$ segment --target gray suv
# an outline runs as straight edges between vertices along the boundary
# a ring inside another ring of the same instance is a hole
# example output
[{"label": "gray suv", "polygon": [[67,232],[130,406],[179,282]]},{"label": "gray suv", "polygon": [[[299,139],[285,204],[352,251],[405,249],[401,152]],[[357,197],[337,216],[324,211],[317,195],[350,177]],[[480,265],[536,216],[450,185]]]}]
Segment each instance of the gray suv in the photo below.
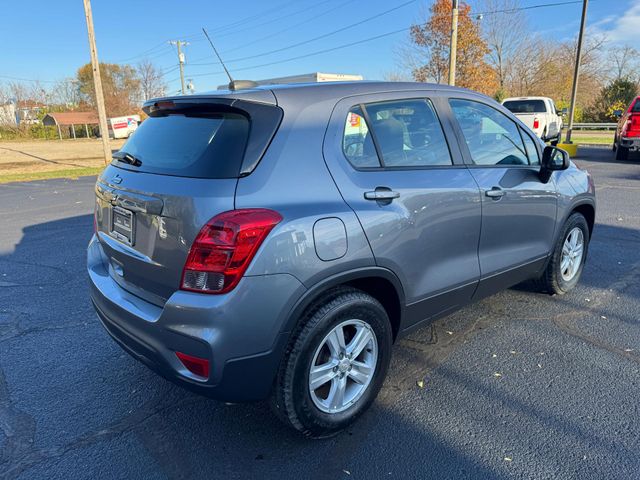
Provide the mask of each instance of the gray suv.
[{"label": "gray suv", "polygon": [[416,83],[355,82],[266,87],[153,100],[143,106],[149,116],[101,174],[96,184],[95,233],[87,250],[92,302],[105,329],[128,353],[168,379],[203,394],[229,402],[270,399],[276,413],[290,425],[310,437],[332,436],[357,418],[372,404],[384,381],[394,342],[409,332],[474,301],[529,279],[551,294],[564,294],[579,282],[595,218],[594,186],[589,174],[573,165],[564,151],[544,145],[510,112],[487,97],[463,89]]}]

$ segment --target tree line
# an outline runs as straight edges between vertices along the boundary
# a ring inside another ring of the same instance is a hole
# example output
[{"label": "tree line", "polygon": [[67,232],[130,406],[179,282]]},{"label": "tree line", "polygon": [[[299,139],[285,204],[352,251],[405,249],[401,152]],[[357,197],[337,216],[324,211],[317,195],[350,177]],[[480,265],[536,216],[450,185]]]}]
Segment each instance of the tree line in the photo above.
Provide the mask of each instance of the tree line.
[{"label": "tree line", "polygon": [[[37,81],[33,82],[12,81],[0,86],[0,106],[10,102],[19,108],[38,107],[40,118],[49,112],[95,110],[95,91],[91,64],[85,64],[78,69],[75,77],[63,79],[48,87]],[[136,65],[100,63],[100,70],[107,116],[111,117],[129,115],[140,112],[141,104],[148,99],[165,95],[167,87],[161,70],[148,60],[143,60]]]},{"label": "tree line", "polygon": [[[560,41],[548,38],[531,30],[518,0],[484,0],[484,15],[474,15],[467,3],[460,3],[459,10],[456,73],[456,85],[479,91],[500,101],[508,96],[547,96],[553,98],[559,108],[569,107],[578,36],[572,41]],[[576,120],[588,122],[609,122],[617,120],[613,111],[626,108],[639,92],[640,53],[632,46],[616,47],[609,46],[606,37],[586,31],[583,48],[577,101]],[[390,79],[408,79],[444,83],[448,80],[452,0],[436,0],[422,16],[422,20],[411,27],[409,41],[398,50],[399,71],[388,75]],[[550,21],[556,18],[549,14]]]},{"label": "tree line", "polygon": [[[569,107],[577,40],[559,41],[531,30],[519,0],[483,0],[484,15],[474,14],[468,4],[462,2],[459,7],[458,40],[456,84],[489,95],[500,101],[508,96],[547,96],[553,98],[558,108]],[[640,53],[630,46],[612,48],[605,37],[587,31],[584,42],[576,112],[576,121],[606,122],[615,121],[614,110],[625,108],[639,92]],[[448,77],[452,0],[435,0],[411,28],[408,42],[398,50],[399,71],[386,75],[389,80],[411,80],[445,83]],[[102,63],[100,67],[107,113],[109,117],[140,113],[140,106],[146,99],[165,95],[167,87],[161,70],[147,59],[135,65]],[[79,67],[75,77],[64,79],[47,88],[39,82],[25,83],[16,80],[0,86],[0,107],[9,101],[19,105],[28,103],[41,105],[40,116],[49,111],[81,110],[96,110],[91,64]],[[549,13],[550,22],[556,18]]]}]

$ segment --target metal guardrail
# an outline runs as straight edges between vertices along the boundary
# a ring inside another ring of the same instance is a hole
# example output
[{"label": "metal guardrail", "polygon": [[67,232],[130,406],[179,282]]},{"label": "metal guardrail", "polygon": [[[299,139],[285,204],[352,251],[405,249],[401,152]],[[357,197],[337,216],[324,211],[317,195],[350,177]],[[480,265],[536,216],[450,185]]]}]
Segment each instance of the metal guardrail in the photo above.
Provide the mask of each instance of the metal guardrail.
[{"label": "metal guardrail", "polygon": [[[573,126],[574,129],[603,129],[607,130],[612,129],[616,129],[618,123],[574,123]],[[564,124],[562,128],[566,130],[568,124]]]}]

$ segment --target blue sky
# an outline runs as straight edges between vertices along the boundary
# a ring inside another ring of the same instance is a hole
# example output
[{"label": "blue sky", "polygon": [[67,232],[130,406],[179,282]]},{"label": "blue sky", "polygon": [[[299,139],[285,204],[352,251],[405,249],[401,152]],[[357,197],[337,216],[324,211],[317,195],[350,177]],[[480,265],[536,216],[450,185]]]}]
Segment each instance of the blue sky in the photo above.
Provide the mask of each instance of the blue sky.
[{"label": "blue sky", "polygon": [[[319,71],[362,74],[368,79],[381,79],[384,73],[395,69],[397,48],[407,39],[407,33],[402,32],[359,44],[361,40],[408,27],[431,5],[432,0],[416,0],[403,6],[409,0],[275,0],[271,1],[245,0],[241,2],[192,0],[188,2],[156,0],[93,0],[93,11],[100,61],[135,63],[144,58],[150,59],[165,71],[171,94],[179,88],[176,51],[166,41],[180,38],[191,43],[186,48],[186,77],[193,79],[197,91],[209,90],[226,81],[218,65],[198,65],[215,61],[200,28],[206,27],[236,78],[257,79]],[[82,1],[26,1],[2,0],[0,5],[3,21],[0,38],[3,48],[0,57],[0,81],[9,81],[4,76],[38,80],[46,82],[73,76],[79,66],[90,60]],[[592,30],[606,34],[614,42],[638,45],[640,38],[640,0],[590,0],[588,22]],[[532,29],[554,38],[566,39],[575,34],[579,24],[581,5],[577,4],[534,9],[525,12]],[[269,52],[312,39],[382,13],[398,6],[396,10],[333,35],[278,52]],[[347,48],[269,66],[256,66],[300,56],[347,44]],[[560,0],[520,0],[522,7],[564,1]],[[475,12],[483,11],[483,0],[468,0]]]}]

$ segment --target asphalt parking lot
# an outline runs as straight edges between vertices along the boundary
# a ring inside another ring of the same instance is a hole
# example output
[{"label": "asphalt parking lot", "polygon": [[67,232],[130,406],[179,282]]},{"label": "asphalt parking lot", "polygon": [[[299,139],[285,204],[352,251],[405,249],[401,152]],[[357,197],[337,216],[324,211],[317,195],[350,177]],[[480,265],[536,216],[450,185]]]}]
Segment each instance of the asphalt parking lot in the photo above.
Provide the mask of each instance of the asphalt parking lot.
[{"label": "asphalt parking lot", "polygon": [[123,352],[101,328],[89,303],[84,252],[92,231],[93,178],[0,185],[0,479],[203,478],[328,478],[467,478],[640,479],[640,161],[614,162],[611,150],[583,148],[577,163],[595,176],[598,200],[597,224],[580,287],[564,297],[551,297],[517,286],[439,321],[397,344],[388,380],[374,407],[350,430],[327,441],[307,441],[278,422],[266,404],[226,405],[190,393],[163,380]]}]

